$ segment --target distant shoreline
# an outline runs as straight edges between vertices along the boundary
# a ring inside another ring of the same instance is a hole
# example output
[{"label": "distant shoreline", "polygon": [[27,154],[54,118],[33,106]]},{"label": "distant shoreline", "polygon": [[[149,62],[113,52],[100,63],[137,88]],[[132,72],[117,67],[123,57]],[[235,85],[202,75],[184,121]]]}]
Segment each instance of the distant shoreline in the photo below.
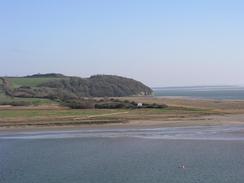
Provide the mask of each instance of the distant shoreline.
[{"label": "distant shoreline", "polygon": [[198,100],[213,101],[231,101],[229,102],[236,101],[244,101],[244,99],[223,99],[207,98],[202,97],[186,96],[152,96],[156,98],[171,99],[179,99],[194,100]]},{"label": "distant shoreline", "polygon": [[244,87],[242,86],[192,86],[186,87],[164,87],[152,88],[153,90],[153,95],[159,97],[169,97],[180,98],[184,97],[185,98],[189,98],[209,100],[244,100]]}]

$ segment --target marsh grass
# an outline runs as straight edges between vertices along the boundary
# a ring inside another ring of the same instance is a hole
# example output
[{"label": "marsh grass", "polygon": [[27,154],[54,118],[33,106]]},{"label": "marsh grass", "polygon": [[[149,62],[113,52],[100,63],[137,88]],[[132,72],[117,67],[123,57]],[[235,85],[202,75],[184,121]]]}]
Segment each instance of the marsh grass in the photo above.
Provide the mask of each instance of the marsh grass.
[{"label": "marsh grass", "polygon": [[49,110],[44,109],[40,110],[34,109],[13,109],[9,110],[8,109],[4,110],[0,110],[0,118],[27,118],[46,117],[68,117],[66,116],[74,117],[78,117],[85,116],[83,117],[94,115],[108,114],[110,113],[121,112],[125,110],[105,110],[85,109],[82,110],[78,109],[51,109],[53,110],[47,109]]}]

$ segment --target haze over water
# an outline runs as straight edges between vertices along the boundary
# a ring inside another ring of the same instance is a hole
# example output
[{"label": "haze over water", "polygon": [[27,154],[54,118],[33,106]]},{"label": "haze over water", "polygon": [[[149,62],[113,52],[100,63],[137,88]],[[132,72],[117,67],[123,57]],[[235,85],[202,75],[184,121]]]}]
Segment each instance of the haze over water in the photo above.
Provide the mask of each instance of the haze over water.
[{"label": "haze over water", "polygon": [[240,100],[244,100],[244,87],[238,86],[193,86],[189,87],[163,87],[153,88],[154,92],[154,96],[161,97],[185,97],[189,98],[208,99],[227,99]]}]

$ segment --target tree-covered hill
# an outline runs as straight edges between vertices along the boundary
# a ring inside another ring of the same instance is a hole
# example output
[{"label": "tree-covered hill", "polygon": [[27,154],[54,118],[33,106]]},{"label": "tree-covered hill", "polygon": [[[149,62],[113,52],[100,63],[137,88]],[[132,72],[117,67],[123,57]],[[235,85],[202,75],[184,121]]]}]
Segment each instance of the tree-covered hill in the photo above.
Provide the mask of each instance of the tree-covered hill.
[{"label": "tree-covered hill", "polygon": [[59,99],[63,100],[68,99],[78,99],[86,97],[121,97],[125,96],[146,95],[151,95],[152,90],[141,82],[123,77],[111,75],[96,75],[89,78],[71,77],[60,74],[52,74],[38,74],[30,76],[24,77],[14,77],[4,78],[8,84],[8,91],[13,97],[36,98],[40,98]]}]

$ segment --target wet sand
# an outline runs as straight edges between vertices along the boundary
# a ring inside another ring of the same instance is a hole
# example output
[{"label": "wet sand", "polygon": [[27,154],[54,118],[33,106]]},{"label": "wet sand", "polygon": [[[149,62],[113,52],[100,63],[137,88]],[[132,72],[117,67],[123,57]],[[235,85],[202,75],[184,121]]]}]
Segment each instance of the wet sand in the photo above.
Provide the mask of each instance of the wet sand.
[{"label": "wet sand", "polygon": [[[224,116],[206,116],[201,118],[182,121],[183,120],[177,121],[149,121],[137,120],[131,121],[125,124],[107,124],[79,125],[69,126],[71,125],[65,126],[49,126],[37,127],[33,126],[19,127],[10,127],[0,128],[0,134],[6,134],[10,133],[12,134],[20,132],[45,132],[49,131],[58,132],[66,131],[87,130],[97,130],[95,129],[104,130],[111,130],[116,129],[120,130],[135,129],[144,129],[167,128],[171,128],[183,127],[183,129],[189,127],[217,127],[225,126],[236,127],[244,126],[244,115],[226,115]],[[238,131],[239,134],[244,134],[244,129]],[[237,133],[236,131],[232,133]]]}]

